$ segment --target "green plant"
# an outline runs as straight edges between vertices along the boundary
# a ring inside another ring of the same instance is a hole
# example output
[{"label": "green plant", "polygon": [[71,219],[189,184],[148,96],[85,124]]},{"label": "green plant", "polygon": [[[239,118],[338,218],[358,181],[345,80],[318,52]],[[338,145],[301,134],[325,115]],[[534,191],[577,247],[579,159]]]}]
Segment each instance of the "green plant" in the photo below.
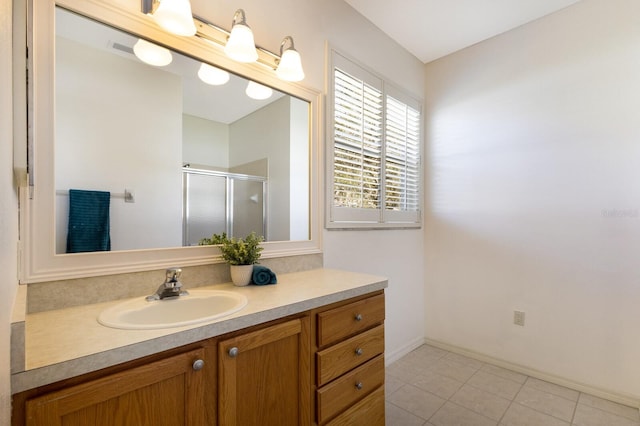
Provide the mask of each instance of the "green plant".
[{"label": "green plant", "polygon": [[260,243],[264,241],[263,237],[258,235],[254,231],[245,238],[228,238],[226,233],[220,234],[215,234],[210,238],[204,238],[198,243],[202,245],[219,244],[222,256],[225,261],[231,265],[251,265],[257,263],[263,249]]},{"label": "green plant", "polygon": [[204,238],[200,239],[198,244],[201,245],[214,245],[223,244],[225,240],[226,242],[228,239],[226,233],[223,232],[222,234],[213,234],[211,238]]}]

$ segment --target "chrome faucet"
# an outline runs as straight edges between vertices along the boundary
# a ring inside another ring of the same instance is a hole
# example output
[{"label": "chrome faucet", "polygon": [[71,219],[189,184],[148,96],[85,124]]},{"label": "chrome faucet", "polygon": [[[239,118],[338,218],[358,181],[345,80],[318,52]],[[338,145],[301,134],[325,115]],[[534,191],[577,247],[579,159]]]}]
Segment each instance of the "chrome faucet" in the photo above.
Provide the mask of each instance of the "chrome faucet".
[{"label": "chrome faucet", "polygon": [[178,279],[183,271],[179,268],[168,268],[166,271],[166,275],[165,282],[160,285],[155,293],[146,297],[147,302],[148,301],[162,300],[172,298],[176,298],[180,296],[188,295],[188,291],[182,290],[182,284]]}]

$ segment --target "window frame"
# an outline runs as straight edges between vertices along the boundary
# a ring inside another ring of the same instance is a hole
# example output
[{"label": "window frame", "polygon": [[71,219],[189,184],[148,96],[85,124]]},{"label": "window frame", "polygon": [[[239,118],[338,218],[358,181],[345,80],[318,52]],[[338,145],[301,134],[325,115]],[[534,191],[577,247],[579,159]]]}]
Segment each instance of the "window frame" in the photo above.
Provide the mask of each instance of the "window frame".
[{"label": "window frame", "polygon": [[[424,118],[422,102],[363,65],[333,48],[329,48],[327,79],[327,127],[326,160],[325,228],[330,229],[400,229],[407,228],[414,229],[422,227],[423,189]],[[359,79],[370,86],[380,90],[382,99],[380,179],[380,199],[383,204],[377,208],[334,207],[335,134],[335,86],[336,68],[340,68],[344,72]],[[419,135],[417,139],[418,160],[417,165],[417,210],[389,210],[385,208],[386,175],[387,115],[387,102],[388,96],[410,107],[419,113],[418,126]]]}]

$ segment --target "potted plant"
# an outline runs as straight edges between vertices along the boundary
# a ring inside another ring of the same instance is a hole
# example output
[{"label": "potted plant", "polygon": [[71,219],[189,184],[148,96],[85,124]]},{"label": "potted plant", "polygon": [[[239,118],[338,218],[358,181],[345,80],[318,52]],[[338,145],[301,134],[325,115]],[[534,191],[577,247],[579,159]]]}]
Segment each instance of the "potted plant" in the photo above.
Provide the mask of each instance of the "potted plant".
[{"label": "potted plant", "polygon": [[200,241],[200,245],[219,244],[222,257],[230,266],[231,278],[234,284],[238,286],[244,286],[250,284],[254,264],[258,263],[263,247],[259,245],[265,239],[253,232],[245,238],[228,238],[226,233],[220,234],[214,234],[211,239],[205,238]]}]

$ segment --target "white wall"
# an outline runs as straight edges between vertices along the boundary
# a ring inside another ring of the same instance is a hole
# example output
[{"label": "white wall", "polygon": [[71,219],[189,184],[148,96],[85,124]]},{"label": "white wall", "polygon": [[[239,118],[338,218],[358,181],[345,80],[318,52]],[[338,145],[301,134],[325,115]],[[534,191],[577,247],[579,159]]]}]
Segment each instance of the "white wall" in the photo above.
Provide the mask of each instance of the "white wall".
[{"label": "white wall", "polygon": [[220,169],[227,169],[229,166],[229,125],[189,115],[183,114],[182,143],[182,157],[183,163],[191,163],[192,165],[205,165]]},{"label": "white wall", "polygon": [[[212,2],[205,0],[191,0],[193,12],[225,28],[237,8],[242,7],[247,15],[247,23],[251,26],[257,43],[273,52],[277,51],[284,36],[291,35],[302,57],[306,78],[301,84],[325,92],[325,45],[327,41],[337,48],[371,68],[420,99],[424,92],[424,65],[341,0],[318,0],[306,1],[284,0],[252,0],[221,2]],[[359,231],[355,232],[327,231],[323,232],[324,262],[326,267],[379,274],[390,278],[387,293],[386,349],[388,362],[406,349],[422,342],[424,338],[423,305],[424,281],[423,231],[419,230],[398,230],[394,231]],[[139,7],[137,2],[130,0],[131,7]],[[315,214],[323,215],[321,210]]]},{"label": "white wall", "polygon": [[[622,396],[640,399],[640,340],[638,336],[640,289],[640,115],[640,4],[635,0],[585,0],[553,15],[429,64],[426,68],[428,115],[430,215],[426,228],[426,337]],[[514,309],[527,312],[525,327],[512,325]]]},{"label": "white wall", "polygon": [[289,240],[289,206],[291,201],[289,192],[290,172],[289,162],[290,156],[290,102],[288,96],[282,98],[238,120],[230,125],[229,166],[233,167],[261,159],[268,158],[267,239],[271,241],[284,241]]},{"label": "white wall", "polygon": [[[135,192],[135,203],[125,203],[122,198],[112,198],[110,206],[112,250],[135,249],[154,247],[176,247],[182,245],[182,143],[182,84],[180,78],[175,75],[135,60],[131,60],[86,47],[58,36],[56,58],[56,190],[80,189],[108,191],[114,193],[124,193],[125,188]],[[66,239],[68,196],[57,196],[57,253],[66,252]]]},{"label": "white wall", "polygon": [[[385,354],[387,364],[420,344],[424,341],[424,280],[423,231],[419,230],[357,231],[324,231],[324,266],[380,275],[388,277],[389,286],[386,292]],[[339,1],[319,2],[327,5],[319,14],[320,27],[317,37],[326,39],[336,48],[377,72],[391,82],[407,91],[417,98],[421,98],[424,91],[424,65],[382,33],[378,29],[348,6]]]},{"label": "white wall", "polygon": [[[204,165],[220,170],[230,170],[236,173],[245,173],[268,177],[268,232],[267,239],[272,241],[297,240],[309,239],[309,206],[308,187],[309,165],[307,160],[309,155],[309,108],[307,102],[292,97],[286,96],[229,125],[184,114],[183,127],[183,161],[193,166]],[[251,171],[249,167],[267,165],[265,172]],[[254,217],[249,210],[246,219],[235,223],[243,223]],[[255,225],[248,223],[241,228],[256,229]],[[234,215],[237,220],[242,211],[235,210]],[[239,236],[246,236],[241,230]],[[295,180],[289,177],[296,176]]]},{"label": "white wall", "polygon": [[2,1],[0,5],[0,55],[3,59],[0,63],[0,127],[0,267],[3,277],[0,281],[0,351],[0,424],[5,425],[10,424],[10,406],[11,402],[10,383],[10,322],[17,286],[17,257],[16,248],[18,237],[17,232],[18,228],[17,199],[13,183],[13,160],[12,83],[12,1]]}]

